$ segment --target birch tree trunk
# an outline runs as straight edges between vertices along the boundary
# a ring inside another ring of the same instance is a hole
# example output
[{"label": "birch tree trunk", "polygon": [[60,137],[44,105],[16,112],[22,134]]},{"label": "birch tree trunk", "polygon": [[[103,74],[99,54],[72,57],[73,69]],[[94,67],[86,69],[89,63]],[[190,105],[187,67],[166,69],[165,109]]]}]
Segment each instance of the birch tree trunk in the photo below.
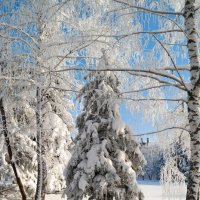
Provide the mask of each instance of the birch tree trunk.
[{"label": "birch tree trunk", "polygon": [[8,154],[10,162],[11,165],[15,175],[16,181],[18,185],[22,198],[22,200],[26,200],[26,194],[20,177],[19,176],[17,169],[17,168],[14,161],[13,160],[13,155],[10,142],[7,126],[6,115],[5,116],[5,111],[3,103],[3,98],[1,98],[0,101],[0,110],[2,121],[3,128],[2,132],[5,138],[6,146],[7,146]]},{"label": "birch tree trunk", "polygon": [[37,185],[36,189],[35,200],[41,200],[42,189],[43,181],[43,176],[42,169],[43,171],[42,162],[41,148],[42,142],[41,125],[41,90],[38,86],[37,88],[36,96],[37,100],[36,116],[37,134],[37,156],[38,168]]},{"label": "birch tree trunk", "polygon": [[191,156],[189,176],[188,184],[187,189],[187,195],[186,200],[198,200],[199,198],[200,173],[200,65],[198,55],[197,36],[197,32],[195,26],[195,0],[186,0],[185,7],[184,18],[185,16],[185,25],[187,36],[188,50],[190,62],[191,84],[191,88],[188,94],[188,116],[190,127],[190,140]]}]

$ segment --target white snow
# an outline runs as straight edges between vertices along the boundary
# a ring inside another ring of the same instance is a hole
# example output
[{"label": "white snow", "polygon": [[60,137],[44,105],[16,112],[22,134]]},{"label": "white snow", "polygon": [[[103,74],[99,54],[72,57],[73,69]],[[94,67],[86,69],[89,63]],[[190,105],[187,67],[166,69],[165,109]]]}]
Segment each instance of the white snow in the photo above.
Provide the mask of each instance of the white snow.
[{"label": "white snow", "polygon": [[78,183],[80,189],[83,191],[85,191],[85,189],[88,185],[87,181],[86,180],[86,175],[82,175],[79,181],[79,185]]},{"label": "white snow", "polygon": [[[145,198],[145,200],[185,200],[185,192],[186,190],[181,189],[178,187],[173,190],[176,190],[176,195],[166,197],[163,195],[163,191],[164,189],[160,184],[158,181],[138,181],[139,186],[141,190],[144,194]],[[46,199],[47,200],[65,200],[68,198],[61,198],[61,195],[59,194],[57,195],[48,195]]]},{"label": "white snow", "polygon": [[[160,185],[159,181],[138,181],[139,186],[145,197],[145,200],[185,200],[186,188],[182,188],[178,186],[172,186],[169,188],[168,189],[167,187],[169,196],[166,196],[166,188],[164,188],[164,187]],[[173,189],[174,191],[170,190]],[[174,192],[175,191],[177,192]]]},{"label": "white snow", "polygon": [[[47,195],[46,198],[46,200],[67,200],[67,197],[62,197],[62,194],[50,194],[52,195]],[[89,198],[85,198],[82,200],[86,200]]]}]

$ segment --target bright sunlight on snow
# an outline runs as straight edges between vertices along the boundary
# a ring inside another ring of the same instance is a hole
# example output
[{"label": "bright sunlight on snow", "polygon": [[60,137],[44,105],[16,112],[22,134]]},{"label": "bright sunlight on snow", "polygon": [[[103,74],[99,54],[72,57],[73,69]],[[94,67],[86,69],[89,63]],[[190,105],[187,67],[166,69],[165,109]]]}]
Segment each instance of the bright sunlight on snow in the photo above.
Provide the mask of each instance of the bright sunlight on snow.
[{"label": "bright sunlight on snow", "polygon": [[[169,194],[167,198],[165,195],[165,191],[166,192],[164,187],[160,185],[159,181],[138,181],[139,186],[143,193],[144,193],[145,199],[146,200],[185,200],[185,196],[186,188],[175,187],[171,187],[171,191],[168,186],[168,192],[170,195]],[[65,200],[68,198],[61,198],[61,197],[60,193],[59,195],[49,195],[47,196],[47,200]],[[174,190],[173,192],[172,188],[174,188]]]}]

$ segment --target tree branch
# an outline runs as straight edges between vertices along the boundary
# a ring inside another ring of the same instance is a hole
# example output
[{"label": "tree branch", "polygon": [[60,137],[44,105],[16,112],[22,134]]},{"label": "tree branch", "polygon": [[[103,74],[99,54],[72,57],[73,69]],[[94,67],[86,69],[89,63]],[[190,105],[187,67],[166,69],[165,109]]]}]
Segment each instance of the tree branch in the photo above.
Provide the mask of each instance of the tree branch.
[{"label": "tree branch", "polygon": [[149,87],[136,90],[122,92],[121,94],[135,93],[141,92],[153,89],[157,89],[158,88],[170,86],[171,88],[171,85],[167,84],[163,84],[165,85],[161,85]]},{"label": "tree branch", "polygon": [[189,132],[186,128],[180,127],[168,127],[170,128],[166,128],[161,130],[145,133],[141,134],[134,134],[134,136],[137,136],[135,137],[139,136],[150,135],[163,132],[168,130],[177,129],[183,130]]},{"label": "tree branch", "polygon": [[[157,75],[165,77],[177,82],[181,84],[182,84],[181,80],[180,80],[176,77],[170,74],[165,72],[165,71],[160,69],[160,70],[153,68],[155,69],[141,69],[125,68],[120,68],[122,69],[117,68],[113,68],[99,69],[83,68],[77,68],[73,67],[75,68],[68,68],[59,70],[51,71],[52,72],[56,72],[73,71],[95,71],[93,72],[100,71],[113,71],[117,72],[118,71],[131,73],[130,72],[144,73]],[[49,73],[49,71],[45,71],[47,72],[42,72],[45,73]]]},{"label": "tree branch", "polygon": [[181,99],[177,99],[163,98],[158,99],[160,98],[140,98],[136,99],[130,98],[119,98],[123,100],[138,101],[169,101],[176,102],[176,101],[180,102],[181,101],[186,103],[188,102],[184,99],[179,98]]},{"label": "tree branch", "polygon": [[179,72],[175,63],[172,57],[169,52],[158,38],[154,35],[153,36],[156,40],[162,47],[165,51],[169,57],[178,75],[182,83],[182,84],[185,88],[187,91],[187,88],[180,73]]},{"label": "tree branch", "polygon": [[159,78],[154,76],[152,76],[149,74],[143,74],[135,72],[128,72],[129,74],[137,76],[146,77],[153,79],[159,82],[159,83],[166,84],[173,86],[184,91],[186,91],[184,87],[183,87],[179,84],[172,83]]},{"label": "tree branch", "polygon": [[129,3],[119,0],[112,0],[115,2],[128,6],[131,8],[134,8],[146,11],[152,13],[165,14],[178,15],[182,16],[184,14],[181,12],[174,12],[166,11],[152,10],[145,7],[138,6],[132,5]]}]

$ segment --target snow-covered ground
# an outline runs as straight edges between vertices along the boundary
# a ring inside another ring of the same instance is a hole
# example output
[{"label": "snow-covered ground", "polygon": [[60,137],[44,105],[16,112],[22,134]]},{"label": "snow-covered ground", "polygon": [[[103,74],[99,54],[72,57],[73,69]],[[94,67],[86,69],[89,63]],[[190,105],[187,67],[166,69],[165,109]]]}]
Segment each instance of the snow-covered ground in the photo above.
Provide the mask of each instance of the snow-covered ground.
[{"label": "snow-covered ground", "polygon": [[[185,198],[185,193],[186,191],[185,186],[181,186],[177,185],[169,186],[164,187],[160,185],[161,184],[157,181],[138,181],[140,187],[145,196],[145,200],[184,200]],[[46,199],[49,200],[65,200],[68,198],[61,198],[61,195],[48,195]],[[167,198],[166,196],[167,194]]]},{"label": "snow-covered ground", "polygon": [[162,190],[160,185],[158,181],[150,181],[152,182],[148,181],[138,181],[140,188],[143,193],[145,197],[145,200],[161,200],[162,198]]},{"label": "snow-covered ground", "polygon": [[186,192],[186,186],[184,185],[180,186],[175,184],[171,185],[161,186],[159,182],[157,181],[138,181],[139,187],[140,185],[141,190],[144,194],[145,198],[145,200],[185,200]]},{"label": "snow-covered ground", "polygon": [[[138,181],[139,186],[141,190],[144,194],[145,198],[145,200],[185,200],[186,189],[185,186],[175,185],[168,185],[164,187],[160,185],[161,184],[157,181]],[[48,195],[46,196],[46,200],[67,200],[66,196],[65,198],[61,196],[63,195],[59,194],[51,194],[53,195]],[[0,198],[2,200],[13,200],[12,198],[10,199],[3,198],[3,199]]]},{"label": "snow-covered ground", "polygon": [[[67,200],[67,198],[66,197],[62,197],[62,195],[58,194],[56,195],[47,195],[46,200]],[[86,198],[85,200],[87,200]],[[83,200],[84,200],[84,199],[83,198]]]}]

